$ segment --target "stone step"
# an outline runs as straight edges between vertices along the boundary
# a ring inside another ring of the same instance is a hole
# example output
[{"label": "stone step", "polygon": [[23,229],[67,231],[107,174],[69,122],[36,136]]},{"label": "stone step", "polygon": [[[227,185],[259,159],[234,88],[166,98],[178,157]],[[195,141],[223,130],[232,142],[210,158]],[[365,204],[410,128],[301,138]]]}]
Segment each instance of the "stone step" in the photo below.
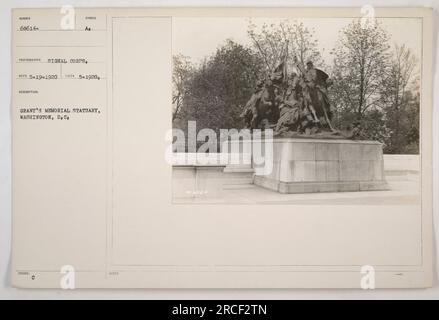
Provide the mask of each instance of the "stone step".
[{"label": "stone step", "polygon": [[246,183],[242,184],[238,184],[228,185],[223,185],[223,190],[237,190],[252,189],[256,188],[254,184],[252,183]]},{"label": "stone step", "polygon": [[254,176],[253,172],[234,172],[232,173],[224,173],[224,180],[223,185],[236,185],[243,184],[247,185],[253,183],[253,176]]}]

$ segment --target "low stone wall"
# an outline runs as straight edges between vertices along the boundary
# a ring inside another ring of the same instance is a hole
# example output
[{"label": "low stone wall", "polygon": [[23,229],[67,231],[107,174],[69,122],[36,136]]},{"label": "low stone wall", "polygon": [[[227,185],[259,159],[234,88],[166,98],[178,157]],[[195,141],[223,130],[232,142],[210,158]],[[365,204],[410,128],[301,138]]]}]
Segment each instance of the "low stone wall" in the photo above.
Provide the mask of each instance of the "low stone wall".
[{"label": "low stone wall", "polygon": [[384,157],[384,169],[386,174],[410,173],[417,174],[420,170],[420,155],[402,155],[388,154],[384,154],[383,159]]},{"label": "low stone wall", "polygon": [[[185,198],[220,197],[223,190],[227,189],[244,188],[249,185],[253,184],[253,171],[241,167],[227,166],[228,161],[223,159],[229,159],[230,155],[222,156],[217,153],[208,155],[213,164],[207,165],[201,164],[196,154],[186,154],[187,163],[173,166],[173,195],[174,199]],[[420,166],[420,159],[419,155],[383,155],[385,177],[392,180],[397,179],[407,179],[407,176],[418,175]]]},{"label": "low stone wall", "polygon": [[219,198],[224,190],[230,190],[247,187],[253,184],[253,172],[248,170],[239,170],[227,171],[225,165],[216,166],[214,165],[205,166],[199,165],[188,165],[184,166],[174,166],[172,174],[172,187],[173,199],[204,198]]}]

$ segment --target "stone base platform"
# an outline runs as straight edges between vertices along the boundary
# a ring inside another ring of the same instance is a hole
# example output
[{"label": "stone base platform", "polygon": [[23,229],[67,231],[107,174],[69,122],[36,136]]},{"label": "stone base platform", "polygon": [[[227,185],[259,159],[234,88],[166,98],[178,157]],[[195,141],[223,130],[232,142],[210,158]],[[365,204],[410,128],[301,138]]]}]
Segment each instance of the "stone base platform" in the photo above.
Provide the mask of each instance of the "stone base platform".
[{"label": "stone base platform", "polygon": [[388,190],[388,185],[386,181],[381,181],[367,182],[363,181],[341,182],[304,182],[288,183],[270,179],[259,176],[254,176],[254,184],[283,194],[306,193],[335,192],[369,191]]},{"label": "stone base platform", "polygon": [[[355,191],[387,190],[388,186],[384,176],[382,144],[375,141],[336,140],[322,139],[285,138],[274,138],[272,146],[272,170],[268,173],[264,173],[255,166],[254,184],[269,189],[282,193],[350,192]],[[270,159],[269,154],[265,154],[266,161]]]}]

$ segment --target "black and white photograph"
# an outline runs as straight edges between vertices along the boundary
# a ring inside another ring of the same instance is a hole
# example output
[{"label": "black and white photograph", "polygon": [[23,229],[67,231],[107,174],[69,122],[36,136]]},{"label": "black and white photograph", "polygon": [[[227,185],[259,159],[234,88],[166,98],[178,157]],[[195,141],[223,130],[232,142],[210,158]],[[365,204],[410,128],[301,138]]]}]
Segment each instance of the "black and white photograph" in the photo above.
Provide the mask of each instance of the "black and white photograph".
[{"label": "black and white photograph", "polygon": [[[437,113],[438,6],[425,0],[410,7],[398,0],[391,4],[341,3],[270,3],[212,6],[198,6],[134,2],[120,8],[112,1],[97,7],[74,0],[70,5],[56,1],[47,7],[28,4],[28,0],[15,0],[23,5],[7,5],[3,31],[10,41],[0,49],[6,56],[4,83],[10,93],[0,97],[4,102],[2,149],[10,166],[0,166],[7,175],[2,176],[6,225],[0,223],[4,286],[0,290],[6,297],[105,298],[250,299],[358,298],[381,299],[392,297],[437,297],[437,219],[433,219],[437,201]],[[163,317],[209,318],[247,315],[276,318],[271,306],[263,302],[205,305],[186,302],[168,303]]]},{"label": "black and white photograph", "polygon": [[365,8],[370,15],[352,18],[249,18],[241,17],[173,18],[172,124],[173,128],[173,203],[179,203],[342,204],[419,205],[420,103],[422,52],[422,21],[418,18],[373,18],[373,7]]}]

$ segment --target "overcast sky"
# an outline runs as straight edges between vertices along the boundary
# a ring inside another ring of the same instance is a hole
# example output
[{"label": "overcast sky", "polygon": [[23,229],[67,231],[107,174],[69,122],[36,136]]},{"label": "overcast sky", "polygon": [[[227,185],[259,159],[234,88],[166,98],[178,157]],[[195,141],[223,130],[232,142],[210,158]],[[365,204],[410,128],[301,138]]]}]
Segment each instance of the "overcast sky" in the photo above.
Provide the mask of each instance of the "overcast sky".
[{"label": "overcast sky", "polygon": [[[250,45],[250,40],[247,35],[248,26],[250,18],[223,17],[217,18],[207,17],[209,18],[173,18],[173,54],[180,53],[190,57],[192,62],[197,63],[201,61],[206,57],[215,53],[216,49],[224,43],[226,39],[231,39],[244,45]],[[417,58],[420,59],[422,45],[422,21],[418,18],[381,18],[380,20],[391,37],[391,43],[405,44],[412,49]],[[352,18],[308,18],[304,19],[296,19],[296,21],[302,22],[310,29],[315,29],[315,36],[319,42],[319,47],[325,62],[330,64],[332,59],[329,53],[333,48],[338,38],[339,31],[351,22]],[[287,20],[284,18],[280,19],[266,18],[252,18],[251,21],[259,27],[265,23],[270,24]]]}]

